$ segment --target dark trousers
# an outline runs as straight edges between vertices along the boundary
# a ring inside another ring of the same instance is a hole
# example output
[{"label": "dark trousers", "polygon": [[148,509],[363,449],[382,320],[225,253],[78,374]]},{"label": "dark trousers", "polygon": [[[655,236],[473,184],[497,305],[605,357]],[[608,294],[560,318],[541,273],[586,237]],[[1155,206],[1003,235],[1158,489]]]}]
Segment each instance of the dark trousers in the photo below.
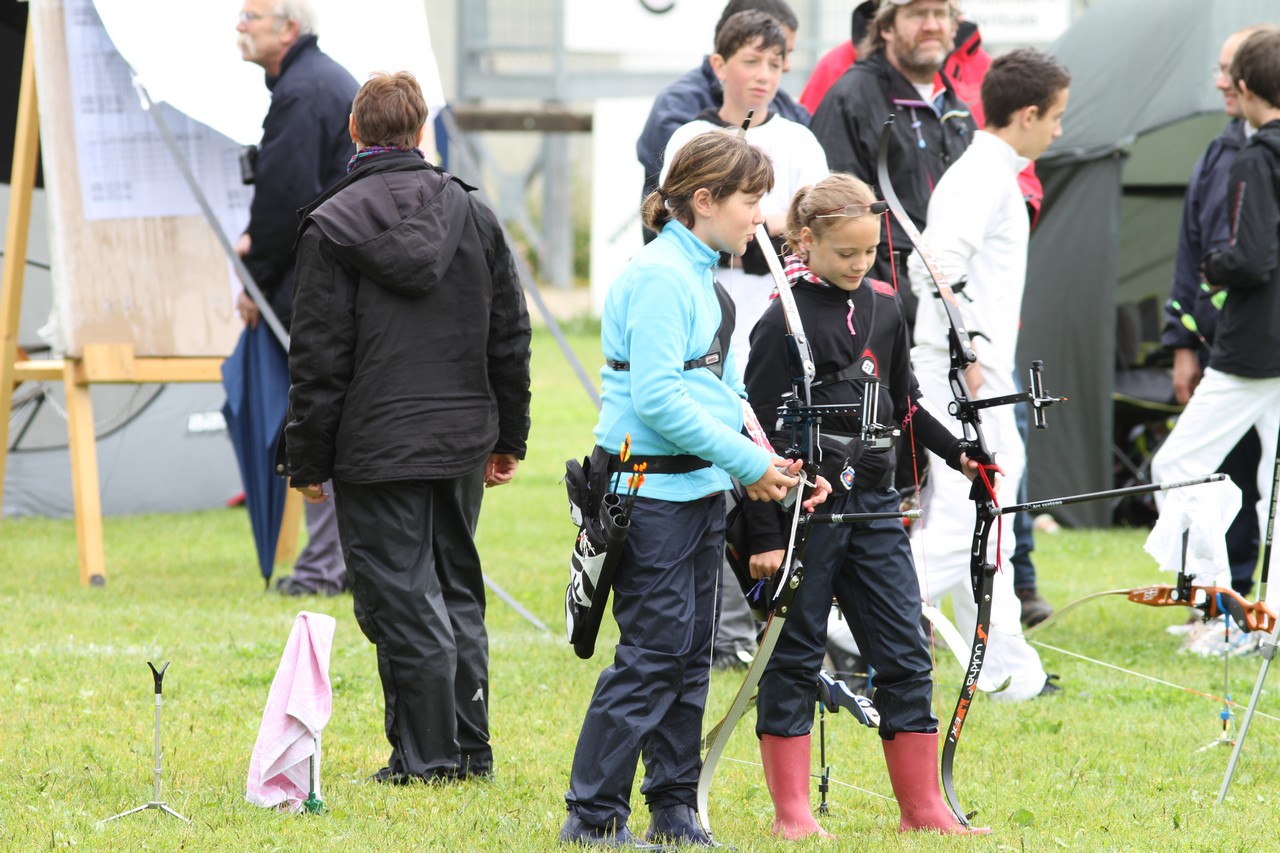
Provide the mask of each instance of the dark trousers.
[{"label": "dark trousers", "polygon": [[353,594],[355,616],[364,634],[375,646],[385,705],[385,732],[392,749],[388,767],[392,775],[425,778],[487,774],[493,769],[488,726],[488,644],[484,622],[485,596],[481,566],[473,539],[483,493],[483,468],[458,479],[361,484],[335,481],[339,529]]},{"label": "dark trousers", "polygon": [[641,790],[651,810],[678,804],[695,806],[697,780],[701,768],[700,737],[708,682],[717,586],[724,553],[725,505],[723,494],[690,502],[673,502],[641,498],[636,499],[625,549],[614,578],[613,613],[621,633],[612,664],[601,673],[583,722],[574,757],[567,803],[584,822],[596,826],[622,826],[630,815],[630,797],[638,760],[644,758],[645,778]]},{"label": "dark trousers", "polygon": [[[793,738],[810,732],[813,722],[819,673],[824,655],[827,623],[833,596],[840,606],[861,653],[875,673],[875,704],[881,716],[880,735],[887,738],[898,732],[932,732],[938,725],[931,708],[931,661],[921,623],[921,598],[909,542],[901,521],[894,519],[850,525],[817,525],[811,533],[803,561],[804,578],[758,689],[757,733]],[[856,490],[821,507],[825,513],[897,511],[900,499],[895,489]]]},{"label": "dark trousers", "polygon": [[[295,560],[292,574],[294,578],[316,592],[338,593],[346,587],[346,574],[338,530],[335,501],[331,500],[320,503],[305,503],[304,507],[308,537],[307,545]],[[332,483],[324,483],[325,492],[332,492]]]}]

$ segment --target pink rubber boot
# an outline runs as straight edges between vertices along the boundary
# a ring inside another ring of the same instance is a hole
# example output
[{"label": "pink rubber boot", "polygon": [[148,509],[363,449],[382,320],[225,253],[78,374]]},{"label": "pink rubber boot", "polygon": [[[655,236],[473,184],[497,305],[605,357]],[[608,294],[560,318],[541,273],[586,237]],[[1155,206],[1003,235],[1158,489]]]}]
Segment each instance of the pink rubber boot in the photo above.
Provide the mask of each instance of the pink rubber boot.
[{"label": "pink rubber boot", "polygon": [[761,756],[768,789],[775,808],[773,835],[794,841],[817,835],[825,839],[835,838],[818,824],[812,813],[809,801],[809,785],[811,761],[811,738],[808,734],[800,737],[782,737],[765,734],[760,737]]},{"label": "pink rubber boot", "polygon": [[899,830],[903,832],[918,830],[934,831],[944,834],[989,834],[990,828],[966,827],[959,822],[941,796],[938,772],[938,733],[912,733],[898,732],[893,740],[882,740],[889,776],[901,813]]}]

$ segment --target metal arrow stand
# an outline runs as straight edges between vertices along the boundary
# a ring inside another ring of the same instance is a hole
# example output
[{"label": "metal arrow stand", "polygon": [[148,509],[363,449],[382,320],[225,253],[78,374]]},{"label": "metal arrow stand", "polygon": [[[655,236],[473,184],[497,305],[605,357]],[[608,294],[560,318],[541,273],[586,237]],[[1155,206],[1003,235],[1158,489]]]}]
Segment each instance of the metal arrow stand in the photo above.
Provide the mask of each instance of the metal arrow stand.
[{"label": "metal arrow stand", "polygon": [[[1268,636],[1261,641],[1259,649],[1263,661],[1260,668],[1249,703],[1242,721],[1215,804],[1221,805],[1228,794],[1250,724],[1259,702],[1270,667],[1280,643],[1280,622],[1277,622]],[[1280,490],[1280,453],[1278,451],[1274,465],[1268,517],[1265,532],[1258,600],[1265,602],[1277,512],[1277,502]]]},{"label": "metal arrow stand", "polygon": [[161,773],[162,775],[160,729],[162,701],[162,681],[169,662],[166,662],[158,671],[149,660],[148,663],[154,678],[155,712],[155,731],[154,744],[155,756],[153,800],[135,808],[102,820],[100,824],[138,812],[150,809],[156,809],[189,823],[190,820],[169,807],[160,797]]}]

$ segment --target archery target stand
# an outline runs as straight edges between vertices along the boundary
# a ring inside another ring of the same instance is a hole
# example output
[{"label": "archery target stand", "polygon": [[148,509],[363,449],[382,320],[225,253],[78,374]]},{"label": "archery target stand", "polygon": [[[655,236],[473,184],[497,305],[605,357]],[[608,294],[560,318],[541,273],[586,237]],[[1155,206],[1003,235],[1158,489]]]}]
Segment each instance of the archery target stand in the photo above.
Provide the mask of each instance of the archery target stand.
[{"label": "archery target stand", "polygon": [[[19,359],[17,344],[36,169],[39,157],[42,117],[48,125],[45,168],[46,193],[63,200],[50,206],[51,227],[64,235],[54,264],[72,270],[116,270],[169,284],[198,282],[205,286],[207,264],[191,263],[178,251],[161,251],[156,247],[203,245],[201,258],[221,259],[215,238],[204,221],[194,217],[86,222],[80,208],[71,113],[68,63],[64,54],[63,3],[50,1],[30,10],[23,56],[0,287],[0,505],[3,501],[13,389],[23,381],[61,383],[65,392],[74,515],[81,584],[101,588],[106,581],[101,494],[90,386],[94,384],[139,384],[189,382],[220,383],[223,355],[205,353],[222,347],[201,343],[202,353],[164,352],[156,345],[140,346],[123,331],[82,341],[67,357],[39,360]],[[302,509],[302,499],[291,490],[277,548],[277,560],[293,559]],[[37,102],[37,66],[42,63],[47,71],[42,109]],[[36,34],[36,17],[44,23],[44,36]]]}]

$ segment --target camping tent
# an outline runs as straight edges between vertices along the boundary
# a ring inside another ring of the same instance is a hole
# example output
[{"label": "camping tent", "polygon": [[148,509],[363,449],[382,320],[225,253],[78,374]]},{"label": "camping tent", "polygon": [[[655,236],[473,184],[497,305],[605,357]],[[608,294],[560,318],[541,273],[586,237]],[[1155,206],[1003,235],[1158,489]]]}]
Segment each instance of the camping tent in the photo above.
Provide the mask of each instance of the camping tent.
[{"label": "camping tent", "polygon": [[[1116,305],[1154,297],[1163,303],[1169,292],[1183,193],[1196,157],[1227,122],[1211,75],[1227,35],[1249,24],[1280,20],[1276,0],[1099,0],[1050,49],[1073,74],[1063,136],[1036,164],[1046,192],[1041,219],[1032,236],[1018,364],[1043,359],[1047,391],[1071,398],[1051,411],[1049,431],[1029,438],[1029,497],[1035,499],[1100,490],[1112,486],[1112,400],[1116,355]],[[1077,526],[1104,526],[1110,523],[1110,505],[1098,502],[1055,509],[1058,520]]]}]

